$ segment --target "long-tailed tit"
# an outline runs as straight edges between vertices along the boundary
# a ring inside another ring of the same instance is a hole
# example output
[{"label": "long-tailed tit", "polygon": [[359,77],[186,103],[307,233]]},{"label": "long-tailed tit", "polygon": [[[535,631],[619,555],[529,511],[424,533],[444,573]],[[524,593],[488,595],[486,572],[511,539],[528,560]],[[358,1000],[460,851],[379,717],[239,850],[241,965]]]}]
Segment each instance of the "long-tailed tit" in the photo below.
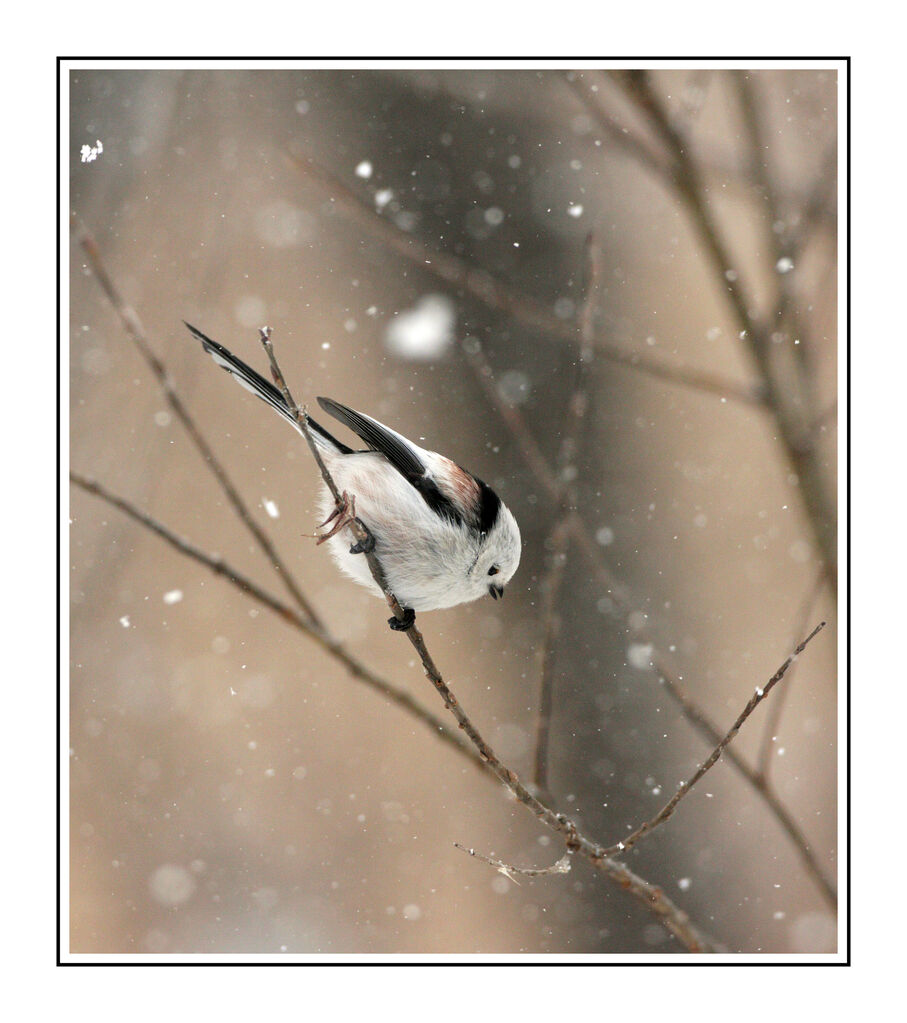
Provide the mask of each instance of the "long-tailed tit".
[{"label": "long-tailed tit", "polygon": [[[338,489],[355,499],[355,514],[369,533],[389,587],[407,614],[403,624],[391,619],[392,628],[408,628],[417,612],[451,607],[489,595],[497,600],[517,569],[521,552],[520,532],[514,516],[490,487],[445,456],[422,448],[372,418],[327,398],[317,397],[322,409],[356,433],[369,448],[357,452],[337,439],[311,418],[307,419],[315,444]],[[218,343],[186,324],[217,364],[304,434],[302,427],[276,387]],[[343,572],[378,596],[382,596],[358,544],[351,548],[338,530],[347,523],[325,484],[320,502],[327,523],[340,516],[337,525],[326,535],[333,557]]]}]

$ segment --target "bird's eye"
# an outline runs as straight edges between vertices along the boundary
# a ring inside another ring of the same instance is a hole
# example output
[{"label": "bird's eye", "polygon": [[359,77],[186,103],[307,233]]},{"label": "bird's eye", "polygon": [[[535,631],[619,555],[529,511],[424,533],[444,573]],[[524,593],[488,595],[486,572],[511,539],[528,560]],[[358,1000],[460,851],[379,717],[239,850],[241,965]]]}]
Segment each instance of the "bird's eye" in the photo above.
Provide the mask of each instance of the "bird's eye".
[{"label": "bird's eye", "polygon": [[499,573],[500,570],[498,566],[494,565],[488,570],[488,576],[494,576]]}]

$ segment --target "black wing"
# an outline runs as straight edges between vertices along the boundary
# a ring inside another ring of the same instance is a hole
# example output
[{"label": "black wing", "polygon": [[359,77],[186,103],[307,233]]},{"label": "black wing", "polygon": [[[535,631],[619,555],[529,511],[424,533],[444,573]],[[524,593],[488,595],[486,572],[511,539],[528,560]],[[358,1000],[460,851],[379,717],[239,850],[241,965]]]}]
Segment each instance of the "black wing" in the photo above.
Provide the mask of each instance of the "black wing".
[{"label": "black wing", "polygon": [[329,398],[318,397],[317,401],[323,409],[354,432],[374,450],[381,452],[407,480],[415,485],[418,480],[426,474],[426,467],[412,446],[403,438],[374,420]]},{"label": "black wing", "polygon": [[441,491],[414,447],[404,438],[375,420],[328,398],[318,396],[317,401],[323,409],[358,435],[370,448],[383,454],[394,467],[421,495],[428,505],[437,513],[459,524],[465,524],[461,509]]}]

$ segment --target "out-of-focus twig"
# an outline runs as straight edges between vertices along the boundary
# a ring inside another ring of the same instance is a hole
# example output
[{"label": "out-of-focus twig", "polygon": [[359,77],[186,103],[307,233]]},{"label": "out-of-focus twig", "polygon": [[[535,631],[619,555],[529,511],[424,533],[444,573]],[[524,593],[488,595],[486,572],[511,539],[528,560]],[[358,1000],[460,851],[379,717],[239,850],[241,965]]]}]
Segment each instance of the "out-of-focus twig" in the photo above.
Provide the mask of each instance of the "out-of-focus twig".
[{"label": "out-of-focus twig", "polygon": [[769,322],[773,331],[782,332],[789,326],[791,337],[795,339],[789,373],[785,382],[785,391],[796,388],[800,391],[798,399],[805,407],[804,417],[808,421],[814,416],[815,395],[811,332],[796,297],[797,269],[789,234],[784,228],[785,224],[777,193],[775,176],[770,165],[769,127],[766,123],[765,103],[751,73],[741,70],[732,74],[731,79],[736,85],[739,103],[749,144],[752,173],[764,202],[764,216],[760,218],[764,226],[771,263],[769,278],[775,282],[775,296]]},{"label": "out-of-focus twig", "polygon": [[835,191],[837,183],[838,142],[833,140],[819,162],[819,168],[812,186],[806,195],[800,198],[798,219],[791,233],[790,244],[792,259],[796,262],[819,229],[823,227],[830,229],[833,235],[837,225],[837,209],[835,199]]},{"label": "out-of-focus twig", "polygon": [[[397,226],[367,204],[357,193],[310,159],[291,154],[291,159],[302,174],[329,193],[335,206],[358,223],[368,227],[371,234],[390,249],[444,282],[461,289],[493,310],[504,313],[523,325],[537,330],[547,336],[571,342],[575,340],[575,325],[561,319],[531,296],[521,293],[488,272],[474,266],[464,258],[433,248]],[[701,370],[673,364],[638,351],[630,351],[596,336],[594,343],[596,352],[608,361],[653,378],[759,408],[764,408],[764,398],[759,389]]]},{"label": "out-of-focus twig", "polygon": [[799,488],[812,531],[834,589],[837,577],[837,547],[835,503],[830,484],[809,430],[810,413],[801,406],[801,388],[786,388],[776,369],[769,329],[754,316],[754,305],[708,198],[701,173],[688,138],[672,120],[648,73],[644,71],[628,71],[617,76],[659,134],[671,157],[671,174],[668,180],[687,212],[714,273],[714,278],[728,298],[762,382],[766,400],[777,424],[783,449],[798,478]]},{"label": "out-of-focus twig", "polygon": [[556,525],[546,545],[549,549],[549,566],[540,586],[542,593],[542,637],[538,650],[539,672],[539,703],[537,712],[533,782],[538,791],[544,793],[549,791],[548,771],[550,730],[553,708],[553,675],[555,650],[561,627],[561,618],[558,608],[559,597],[567,563],[567,547],[570,533],[567,519],[560,519]]},{"label": "out-of-focus twig", "polygon": [[165,365],[153,349],[136,311],[126,303],[108,271],[95,240],[81,220],[73,215],[72,224],[76,239],[87,256],[96,280],[113,307],[126,334],[130,339],[160,385],[168,403],[243,524],[255,540],[295,601],[313,624],[323,625],[267,534],[257,523],[230,477],[203,435],[174,387]]},{"label": "out-of-focus twig", "polygon": [[576,369],[576,380],[569,401],[557,463],[556,483],[558,490],[555,526],[546,545],[549,551],[549,563],[547,571],[540,583],[543,597],[542,640],[539,650],[540,680],[533,778],[535,785],[540,792],[548,792],[548,748],[553,705],[555,649],[562,624],[558,604],[569,552],[569,521],[577,506],[576,479],[578,475],[577,463],[589,401],[588,382],[597,299],[601,273],[601,251],[594,231],[586,239],[585,258],[585,292],[577,313],[577,337],[573,344],[573,359]]},{"label": "out-of-focus twig", "polygon": [[249,597],[276,614],[287,623],[306,635],[346,667],[352,676],[414,717],[481,769],[485,767],[477,754],[460,736],[450,730],[442,720],[422,707],[404,690],[378,675],[346,650],[345,646],[323,628],[304,617],[293,607],[283,602],[233,567],[221,557],[207,553],[176,533],[131,502],[113,493],[100,482],[72,471],[69,478],[74,485],[114,507],[158,536],[180,553],[203,565],[232,584]]}]

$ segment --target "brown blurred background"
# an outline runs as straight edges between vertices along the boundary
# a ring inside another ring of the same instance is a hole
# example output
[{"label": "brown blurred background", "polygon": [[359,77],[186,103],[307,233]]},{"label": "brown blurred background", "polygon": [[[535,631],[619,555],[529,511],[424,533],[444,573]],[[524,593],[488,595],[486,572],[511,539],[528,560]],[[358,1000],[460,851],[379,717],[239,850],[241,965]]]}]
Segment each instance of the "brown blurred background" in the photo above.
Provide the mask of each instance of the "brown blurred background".
[{"label": "brown blurred background", "polygon": [[[734,749],[757,765],[773,699],[785,702],[767,743],[770,787],[804,833],[822,874],[835,881],[837,755],[835,602],[815,536],[835,525],[809,512],[772,410],[615,363],[610,347],[747,386],[759,378],[726,285],[739,280],[771,342],[781,387],[798,386],[817,468],[834,494],[836,363],[836,72],[658,70],[645,81],[684,138],[734,265],[717,275],[681,191],[649,168],[622,133],[664,161],[671,153],[633,88],[615,72],[214,70],[71,72],[71,203],[209,443],[334,634],[356,655],[440,715],[444,711],[404,640],[386,629],[386,608],[335,572],[325,549],[302,537],[317,524],[317,475],[303,441],[217,369],[184,331],[184,318],[264,370],[256,327],[268,323],[289,385],[300,402],[326,393],[453,457],[497,488],[522,526],[524,557],[503,604],[485,601],[419,618],[430,650],[473,721],[510,768],[531,779],[555,506],[532,473],[460,346],[481,347],[503,399],[519,410],[548,461],[557,461],[578,379],[586,381],[590,403],[574,464],[579,512],[631,600],[615,603],[576,544],[570,544],[560,593],[561,633],[554,649],[550,797],[592,837],[610,845],[660,808],[710,751],[645,663],[652,642],[697,704],[723,731],[814,623],[830,620],[781,687],[749,719]],[[281,620],[108,505],[74,487],[71,496],[71,951],[155,953],[614,953],[682,950],[650,913],[580,861],[568,875],[512,881],[454,848],[455,841],[520,866],[549,866],[564,850],[529,812],[406,713],[364,688],[337,662]],[[74,240],[71,250],[71,464],[286,599],[286,593],[193,448]],[[674,818],[625,857],[635,872],[662,887],[704,930],[735,952],[824,952],[837,948],[834,909],[771,808],[725,760],[680,805]],[[594,329],[584,345],[444,280],[390,237],[416,241],[492,275],[570,328],[587,311]],[[601,268],[589,302],[587,238],[591,232]],[[418,358],[401,348],[401,335],[423,345]],[[81,146],[104,146],[86,161]]]}]

